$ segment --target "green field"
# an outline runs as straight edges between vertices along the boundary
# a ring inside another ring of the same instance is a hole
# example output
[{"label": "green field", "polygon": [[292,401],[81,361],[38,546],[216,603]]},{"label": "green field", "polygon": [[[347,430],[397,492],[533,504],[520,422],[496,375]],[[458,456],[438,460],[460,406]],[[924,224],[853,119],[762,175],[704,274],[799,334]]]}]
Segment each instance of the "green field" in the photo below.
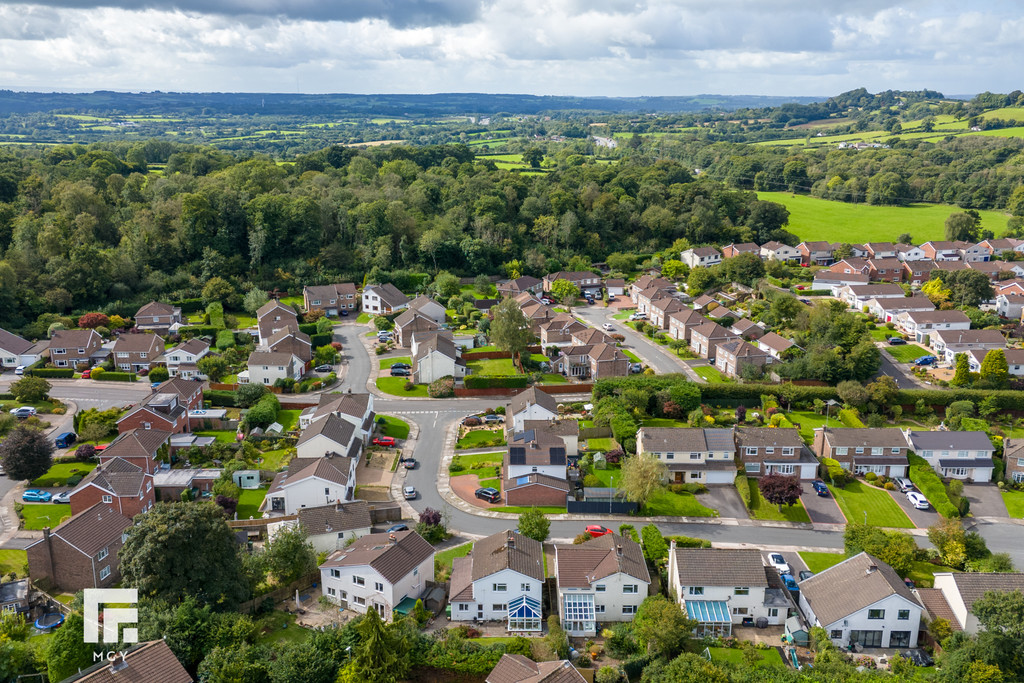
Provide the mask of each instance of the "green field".
[{"label": "green field", "polygon": [[848,522],[867,523],[875,526],[893,528],[915,528],[915,526],[888,492],[883,489],[873,487],[855,479],[843,489],[828,485]]},{"label": "green field", "polygon": [[238,519],[260,518],[259,506],[262,504],[269,487],[262,487],[258,489],[246,489],[241,492],[238,503],[237,510]]},{"label": "green field", "polygon": [[[843,235],[856,236],[855,242],[878,241],[895,241],[901,233],[910,233],[916,245],[931,240],[944,240],[944,223],[950,214],[963,211],[958,207],[949,205],[915,204],[905,207],[872,206],[825,200],[803,195],[793,195],[787,192],[758,192],[758,199],[784,204],[790,212],[788,230],[803,240],[817,240],[840,241]],[[982,227],[1000,235],[1005,229],[1008,216],[999,212],[981,210]]]},{"label": "green field", "polygon": [[389,436],[398,439],[404,439],[408,438],[410,427],[407,422],[398,418],[390,416],[378,416],[376,421],[385,420],[384,426],[378,426],[384,436]]},{"label": "green field", "polygon": [[21,512],[24,522],[23,528],[27,530],[41,530],[47,527],[56,527],[63,518],[71,516],[71,507],[67,504],[26,504]]},{"label": "green field", "polygon": [[898,362],[903,363],[908,363],[918,358],[932,354],[931,351],[912,344],[907,345],[887,346],[885,350],[890,355]]},{"label": "green field", "polygon": [[96,464],[77,462],[71,462],[67,463],[56,463],[42,476],[32,481],[32,486],[37,487],[47,487],[66,486],[69,478],[76,474],[84,475],[96,468]]},{"label": "green field", "polygon": [[383,392],[392,395],[404,397],[428,397],[428,387],[424,384],[416,384],[412,390],[406,391],[405,384],[411,378],[399,377],[381,377],[376,380],[377,387]]}]

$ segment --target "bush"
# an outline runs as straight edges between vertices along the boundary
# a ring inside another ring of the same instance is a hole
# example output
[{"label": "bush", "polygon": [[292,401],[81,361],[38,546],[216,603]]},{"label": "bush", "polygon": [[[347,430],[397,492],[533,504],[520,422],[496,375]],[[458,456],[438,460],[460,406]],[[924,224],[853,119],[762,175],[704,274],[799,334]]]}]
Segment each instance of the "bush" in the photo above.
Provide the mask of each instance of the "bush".
[{"label": "bush", "polygon": [[713,546],[710,540],[698,538],[679,535],[671,536],[665,537],[665,540],[670,542],[674,541],[677,547],[686,548],[709,548]]},{"label": "bush", "polygon": [[169,372],[165,366],[156,366],[149,372],[148,377],[149,381],[154,384],[166,381],[169,377]]},{"label": "bush", "polygon": [[950,500],[945,487],[940,477],[924,459],[913,453],[909,453],[908,458],[910,465],[910,479],[925,496],[939,514],[947,518],[955,518],[960,517],[960,513]]},{"label": "bush", "polygon": [[74,370],[69,368],[38,368],[27,371],[30,375],[35,377],[66,378],[73,378],[74,374]]},{"label": "bush", "polygon": [[213,406],[222,407],[236,407],[236,394],[234,391],[220,390],[208,390],[203,392],[203,398]]},{"label": "bush", "polygon": [[749,479],[743,474],[738,474],[734,481],[735,485],[740,496],[744,503],[745,507],[749,510],[752,502],[752,497]]},{"label": "bush", "polygon": [[454,396],[454,379],[450,375],[436,380],[428,385],[428,395],[432,398],[446,398]]},{"label": "bush", "polygon": [[836,487],[842,488],[846,486],[850,479],[850,475],[848,471],[844,469],[839,462],[831,458],[822,458],[821,463],[826,469],[826,475]]},{"label": "bush", "polygon": [[136,374],[129,372],[101,371],[98,369],[94,369],[91,376],[93,380],[101,381],[136,382]]},{"label": "bush", "polygon": [[217,332],[215,344],[216,348],[223,351],[231,347],[235,346],[235,336],[233,331],[224,329]]},{"label": "bush", "polygon": [[877,473],[873,472],[867,472],[865,475],[865,479],[870,482],[871,482],[875,481],[878,477]]},{"label": "bush", "polygon": [[859,417],[859,412],[855,409],[844,409],[839,411],[840,420],[844,426],[851,428],[864,428],[865,426]]},{"label": "bush", "polygon": [[280,408],[280,402],[274,394],[266,394],[246,413],[245,420],[246,424],[251,428],[256,426],[265,428],[276,420],[277,413]]},{"label": "bush", "polygon": [[596,476],[592,474],[587,474],[584,478],[583,482],[585,487],[590,488],[598,488],[602,487],[602,483],[600,479]]}]

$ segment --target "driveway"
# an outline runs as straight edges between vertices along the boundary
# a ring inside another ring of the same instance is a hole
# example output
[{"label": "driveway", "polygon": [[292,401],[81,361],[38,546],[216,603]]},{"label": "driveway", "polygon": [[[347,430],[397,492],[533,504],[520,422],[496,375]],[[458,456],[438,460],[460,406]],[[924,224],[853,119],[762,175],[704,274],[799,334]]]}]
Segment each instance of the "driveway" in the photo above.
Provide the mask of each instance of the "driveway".
[{"label": "driveway", "polygon": [[749,514],[735,487],[731,485],[715,485],[708,487],[708,492],[698,496],[699,501],[706,506],[718,510],[721,518],[730,518],[749,519]]},{"label": "driveway", "polygon": [[[791,574],[795,578],[799,578],[799,572],[809,569],[797,552],[781,552],[786,563],[790,566]],[[769,549],[762,551],[762,556],[766,565],[770,566],[769,555],[776,551]]]},{"label": "driveway", "polygon": [[964,484],[964,494],[970,502],[970,512],[974,517],[1009,518],[1005,503],[997,486],[990,484]]},{"label": "driveway", "polygon": [[810,518],[813,523],[845,524],[846,520],[837,503],[831,494],[827,497],[818,496],[811,486],[809,482],[802,482],[803,492],[801,496],[801,500]]},{"label": "driveway", "polygon": [[898,491],[888,491],[892,497],[908,516],[914,525],[919,528],[927,528],[939,522],[941,518],[932,505],[926,510],[920,510],[911,505],[905,494]]}]

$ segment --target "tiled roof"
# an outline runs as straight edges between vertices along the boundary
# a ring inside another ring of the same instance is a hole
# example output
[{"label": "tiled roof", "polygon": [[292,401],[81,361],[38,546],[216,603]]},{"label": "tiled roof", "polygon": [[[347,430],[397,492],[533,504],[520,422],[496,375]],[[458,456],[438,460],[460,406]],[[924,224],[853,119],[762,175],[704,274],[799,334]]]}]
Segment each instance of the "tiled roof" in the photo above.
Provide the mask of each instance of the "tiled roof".
[{"label": "tiled roof", "polygon": [[795,345],[793,341],[785,338],[773,332],[769,332],[757,339],[757,344],[761,347],[768,347],[780,353]]},{"label": "tiled roof", "polygon": [[675,320],[685,325],[698,325],[710,321],[694,309],[684,308],[684,310],[672,312],[667,314],[667,318]]},{"label": "tiled roof", "polygon": [[288,366],[296,356],[291,351],[285,352],[263,351],[258,350],[251,353],[247,361],[248,366],[264,365],[273,366]]},{"label": "tiled roof", "polygon": [[370,528],[372,524],[369,506],[367,502],[360,500],[313,507],[305,507],[297,510],[299,521],[307,534],[311,536],[334,532],[338,532],[359,529]]},{"label": "tiled roof", "polygon": [[364,288],[364,292],[372,291],[386,304],[392,308],[403,305],[408,304],[411,300],[391,283],[369,285]]},{"label": "tiled roof", "polygon": [[[119,336],[113,346],[113,353],[123,352],[134,353],[148,352],[147,353],[155,351],[160,352],[164,351],[164,341],[159,335],[144,333],[127,333]],[[151,357],[155,358],[156,354]]]},{"label": "tiled roof", "polygon": [[303,430],[296,443],[296,447],[302,445],[314,438],[322,435],[346,449],[351,442],[356,428],[351,422],[331,413],[327,417],[315,421],[308,427]]},{"label": "tiled roof", "polygon": [[136,318],[140,317],[161,316],[169,316],[174,314],[175,307],[162,302],[151,301],[140,308],[136,313]]},{"label": "tiled roof", "polygon": [[975,602],[983,597],[985,593],[990,592],[1005,593],[1015,591],[1024,592],[1024,573],[975,573],[953,573],[953,579],[968,611],[972,612]]},{"label": "tiled roof", "polygon": [[0,348],[14,354],[21,354],[26,352],[33,347],[33,343],[19,336],[0,328]]},{"label": "tiled roof", "polygon": [[737,358],[763,357],[768,355],[766,351],[762,350],[743,340],[739,339],[724,342],[717,345],[717,349]]},{"label": "tiled roof", "polygon": [[595,328],[586,328],[579,331],[573,332],[573,336],[581,345],[600,343],[608,343],[613,341],[610,336],[602,331]]},{"label": "tiled roof", "polygon": [[333,553],[321,567],[370,566],[393,585],[434,554],[434,548],[415,531],[403,531],[389,534],[371,534],[362,537],[346,548]]},{"label": "tiled roof", "polygon": [[900,429],[896,428],[829,428],[825,430],[826,439],[832,447],[867,447],[900,448],[904,449],[908,447],[905,439]]},{"label": "tiled roof", "polygon": [[917,588],[917,594],[918,598],[933,619],[941,618],[947,620],[953,631],[961,631],[962,627],[960,623],[945,597],[941,589],[931,588]]},{"label": "tiled roof", "polygon": [[970,319],[963,311],[955,310],[933,310],[929,311],[911,311],[907,312],[907,318],[917,324],[954,323],[969,323]]},{"label": "tiled roof", "polygon": [[93,556],[119,538],[124,531],[132,525],[131,520],[125,517],[106,504],[97,503],[62,523],[52,530],[52,535],[57,536],[87,556]]},{"label": "tiled roof", "polygon": [[693,328],[692,334],[701,336],[707,339],[723,339],[734,338],[739,336],[717,323],[709,321]]},{"label": "tiled roof", "polygon": [[118,436],[102,452],[103,458],[152,457],[162,445],[169,440],[172,432],[150,429],[132,429]]},{"label": "tiled roof", "polygon": [[540,662],[536,662],[524,656],[512,654],[503,654],[497,665],[487,677],[484,683],[585,683],[586,679],[580,672],[576,670],[568,660]]},{"label": "tiled roof", "polygon": [[532,430],[539,434],[556,436],[560,437],[565,436],[579,436],[579,424],[577,420],[573,419],[566,419],[564,420],[524,420],[523,425],[524,431]]},{"label": "tiled roof", "polygon": [[89,485],[95,485],[120,497],[137,496],[142,492],[145,480],[147,475],[142,468],[120,457],[116,457],[106,460],[83,478],[75,490],[79,490]]},{"label": "tiled roof", "polygon": [[711,450],[726,450],[735,451],[733,439],[733,431],[729,429],[703,429],[681,428],[641,427],[640,432],[644,449],[649,452],[703,452]]},{"label": "tiled roof", "polygon": [[540,473],[531,473],[511,479],[505,479],[503,485],[506,492],[519,489],[530,486],[542,486],[560,490],[567,494],[569,493],[571,487],[568,481],[544,474]]},{"label": "tiled roof", "polygon": [[760,551],[755,549],[690,548],[676,548],[674,552],[677,565],[677,575],[681,586],[752,586],[767,587],[768,583],[764,568],[764,563]]},{"label": "tiled roof", "polygon": [[275,479],[270,490],[275,491],[299,481],[313,477],[332,482],[341,486],[348,486],[348,475],[351,470],[351,458],[343,455],[335,456],[326,456],[309,460],[308,464],[302,461],[308,459],[296,459],[292,461],[296,470],[281,473]]},{"label": "tiled roof", "polygon": [[508,569],[540,581],[544,581],[544,562],[542,544],[515,531],[505,530],[491,535],[476,542],[470,554],[472,561],[472,577],[474,581],[490,576],[497,572]]},{"label": "tiled roof", "polygon": [[62,683],[192,683],[193,679],[175,656],[164,640],[156,640],[131,646],[122,662],[104,662],[66,679]]},{"label": "tiled roof", "polygon": [[395,318],[394,323],[396,327],[403,328],[412,324],[416,325],[419,329],[433,329],[437,328],[437,323],[417,310],[410,307]]},{"label": "tiled roof", "polygon": [[175,377],[161,383],[159,389],[160,393],[173,393],[178,396],[180,401],[184,403],[191,399],[196,393],[201,393],[204,383],[202,380],[192,380],[179,377]]},{"label": "tiled roof", "polygon": [[933,339],[937,338],[947,345],[970,344],[1001,344],[1005,345],[1005,339],[999,330],[937,330],[930,332]]},{"label": "tiled roof", "polygon": [[869,298],[882,295],[898,295],[901,297],[906,294],[900,285],[892,283],[890,284],[864,285],[852,285],[848,287],[852,295],[859,298]]},{"label": "tiled roof", "polygon": [[277,300],[270,300],[262,306],[256,311],[256,315],[257,319],[261,319],[277,309],[281,309],[279,315],[297,317],[297,314],[294,308]]},{"label": "tiled roof", "polygon": [[174,351],[179,351],[195,355],[201,354],[202,353],[210,348],[210,344],[207,342],[199,338],[194,338],[177,346],[167,353]]},{"label": "tiled roof", "polygon": [[595,582],[619,572],[623,573],[645,583],[650,583],[650,577],[640,545],[631,539],[615,534],[607,534],[581,544],[555,545],[558,587],[569,587],[588,588]]},{"label": "tiled roof", "polygon": [[923,450],[935,451],[980,450],[994,451],[993,446],[985,432],[979,431],[922,431],[910,430],[909,435],[912,449],[919,453]]},{"label": "tiled roof", "polygon": [[919,604],[904,582],[890,566],[868,554],[863,552],[800,582],[800,589],[820,623],[824,626],[834,623],[891,595],[897,595],[915,604]]},{"label": "tiled roof", "polygon": [[736,427],[736,440],[738,448],[742,449],[748,446],[765,447],[793,447],[800,450],[804,445],[797,429],[785,428],[745,427]]},{"label": "tiled roof", "polygon": [[531,387],[517,394],[510,399],[507,411],[507,415],[515,415],[530,406],[536,404],[546,409],[552,413],[557,414],[557,400],[551,395],[535,387]]},{"label": "tiled roof", "polygon": [[462,557],[454,558],[450,578],[450,597],[449,602],[465,602],[472,601],[474,596],[472,570],[473,572],[473,562],[472,557]]},{"label": "tiled roof", "polygon": [[87,348],[91,343],[99,343],[102,341],[99,334],[94,330],[56,330],[51,339],[51,348],[76,348],[83,347]]}]

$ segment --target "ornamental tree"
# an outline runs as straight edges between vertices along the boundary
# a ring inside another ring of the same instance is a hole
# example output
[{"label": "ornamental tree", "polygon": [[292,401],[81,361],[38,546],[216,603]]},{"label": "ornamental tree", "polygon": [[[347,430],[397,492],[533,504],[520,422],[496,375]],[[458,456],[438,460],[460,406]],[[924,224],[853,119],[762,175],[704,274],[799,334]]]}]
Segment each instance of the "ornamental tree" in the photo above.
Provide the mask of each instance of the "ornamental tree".
[{"label": "ornamental tree", "polygon": [[769,502],[778,506],[780,513],[783,505],[790,506],[799,501],[802,490],[799,477],[772,473],[761,477],[758,481],[758,487],[763,497]]},{"label": "ornamental tree", "polygon": [[52,465],[54,446],[42,431],[25,425],[20,425],[10,432],[0,444],[0,462],[10,478],[16,481],[36,479],[46,473]]}]

